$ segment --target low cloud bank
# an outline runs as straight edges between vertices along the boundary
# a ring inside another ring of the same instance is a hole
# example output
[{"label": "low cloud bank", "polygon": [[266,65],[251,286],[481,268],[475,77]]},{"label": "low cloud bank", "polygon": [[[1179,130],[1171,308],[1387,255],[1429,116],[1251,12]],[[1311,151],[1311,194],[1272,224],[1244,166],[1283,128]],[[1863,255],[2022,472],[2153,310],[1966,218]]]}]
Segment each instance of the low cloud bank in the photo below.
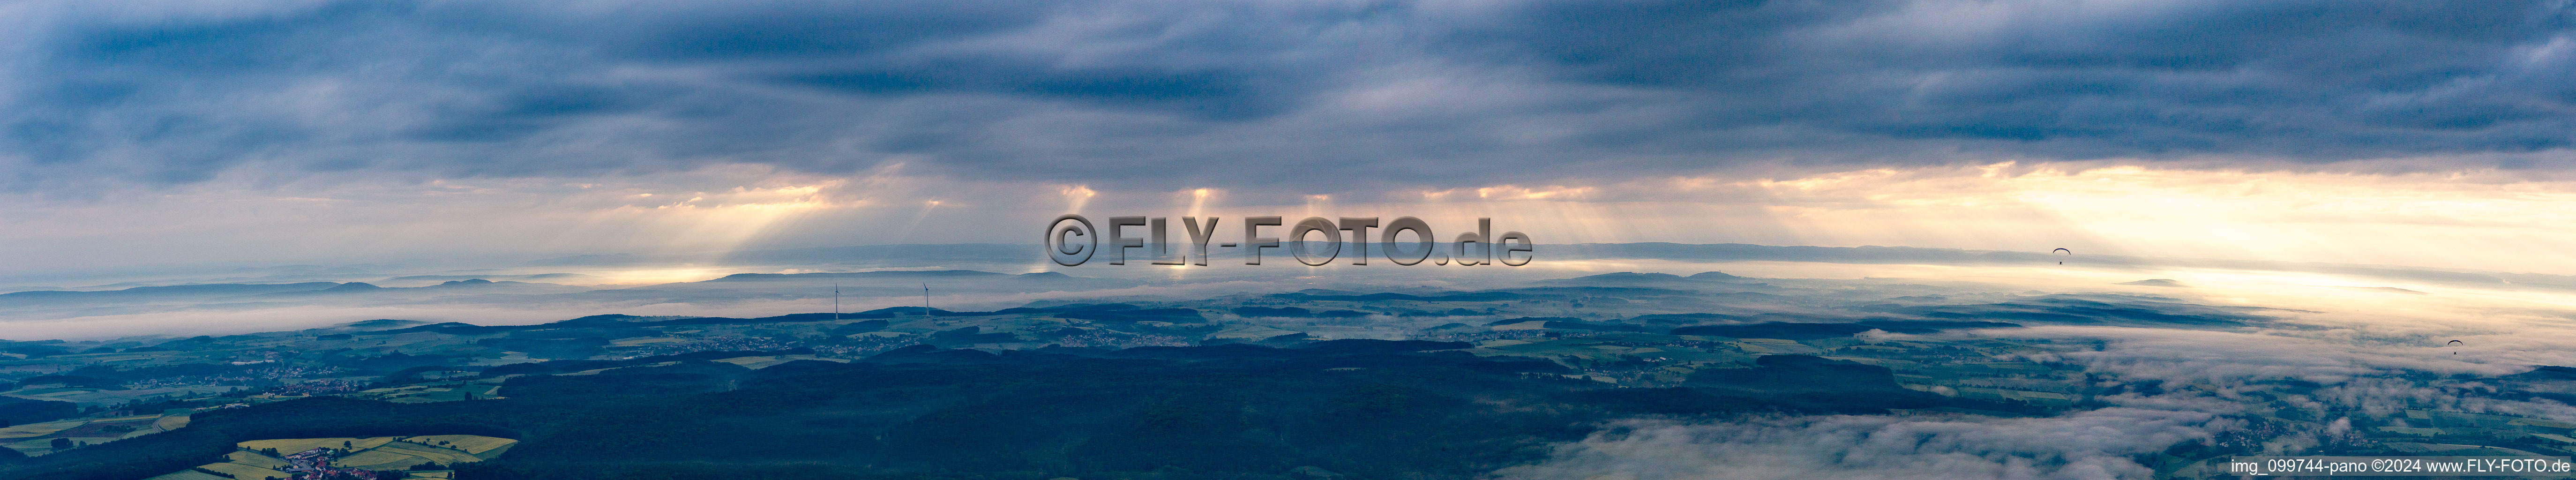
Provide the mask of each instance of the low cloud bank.
[{"label": "low cloud bank", "polygon": [[2178,443],[2201,440],[2236,426],[2233,421],[2203,412],[2121,408],[2109,408],[2051,418],[1922,420],[1883,416],[1824,416],[1764,419],[1734,423],[1689,423],[1660,420],[1628,420],[1582,441],[1558,447],[1547,462],[1498,470],[1496,477],[1508,479],[1676,480],[1717,478],[1738,479],[2089,479],[2146,477],[2153,472],[2128,456],[2160,451]]}]

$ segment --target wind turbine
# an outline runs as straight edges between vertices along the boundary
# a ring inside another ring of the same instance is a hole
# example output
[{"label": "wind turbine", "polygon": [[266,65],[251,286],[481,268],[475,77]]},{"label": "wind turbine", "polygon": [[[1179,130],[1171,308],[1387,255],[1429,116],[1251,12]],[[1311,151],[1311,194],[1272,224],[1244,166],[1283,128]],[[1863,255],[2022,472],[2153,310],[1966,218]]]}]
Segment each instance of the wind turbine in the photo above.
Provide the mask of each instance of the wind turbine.
[{"label": "wind turbine", "polygon": [[930,296],[930,290],[926,283],[923,283],[924,297],[924,313],[926,317],[931,315],[930,304],[929,300]]},{"label": "wind turbine", "polygon": [[834,301],[833,320],[836,321],[840,319],[840,294],[837,281],[834,286]]}]

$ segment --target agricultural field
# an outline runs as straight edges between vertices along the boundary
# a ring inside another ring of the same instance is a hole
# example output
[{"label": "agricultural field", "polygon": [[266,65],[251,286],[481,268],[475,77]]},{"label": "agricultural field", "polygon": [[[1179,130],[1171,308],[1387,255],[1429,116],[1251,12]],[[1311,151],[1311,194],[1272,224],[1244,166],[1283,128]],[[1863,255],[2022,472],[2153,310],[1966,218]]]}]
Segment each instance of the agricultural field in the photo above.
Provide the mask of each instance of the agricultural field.
[{"label": "agricultural field", "polygon": [[149,402],[162,399],[203,397],[232,391],[235,387],[208,385],[200,385],[145,388],[117,389],[42,385],[10,391],[0,391],[0,395],[5,395],[23,398],[70,402],[81,407],[105,407],[136,402]]},{"label": "agricultural field", "polygon": [[[204,470],[231,475],[233,479],[298,478],[297,475],[329,469],[381,471],[404,471],[408,478],[451,478],[452,472],[445,470],[407,470],[413,466],[430,463],[445,465],[480,462],[503,453],[516,444],[517,440],[471,435],[434,435],[430,436],[357,438],[353,437],[256,440],[236,443],[237,451],[227,454],[225,462],[200,465],[191,470],[161,475],[150,480],[202,480],[206,478],[224,478],[197,471]],[[317,449],[331,449],[328,463],[302,468],[287,457]]]},{"label": "agricultural field", "polygon": [[433,435],[423,436],[403,437],[401,441],[430,445],[459,450],[485,458],[499,455],[518,443],[518,440],[472,435]]},{"label": "agricultural field", "polygon": [[500,398],[500,379],[479,379],[481,380],[443,381],[370,389],[344,395],[351,398],[379,400],[397,403],[423,403]]},{"label": "agricultural field", "polygon": [[[202,465],[197,468],[229,475],[236,479],[263,479],[274,478],[281,479],[292,478],[291,474],[277,469],[260,466],[250,463],[237,461]],[[282,460],[277,461],[282,464]]]},{"label": "agricultural field", "polygon": [[63,440],[76,448],[81,445],[97,444],[169,431],[185,427],[190,419],[187,415],[157,415],[148,415],[71,420],[37,423],[0,428],[0,447],[7,447],[27,456],[37,456],[52,453],[57,450],[55,440]]},{"label": "agricultural field", "polygon": [[236,446],[245,450],[255,451],[274,450],[282,454],[289,454],[317,448],[339,448],[361,450],[370,449],[393,441],[398,437],[379,437],[363,438],[342,437],[336,438],[282,439],[258,440],[239,442]]}]

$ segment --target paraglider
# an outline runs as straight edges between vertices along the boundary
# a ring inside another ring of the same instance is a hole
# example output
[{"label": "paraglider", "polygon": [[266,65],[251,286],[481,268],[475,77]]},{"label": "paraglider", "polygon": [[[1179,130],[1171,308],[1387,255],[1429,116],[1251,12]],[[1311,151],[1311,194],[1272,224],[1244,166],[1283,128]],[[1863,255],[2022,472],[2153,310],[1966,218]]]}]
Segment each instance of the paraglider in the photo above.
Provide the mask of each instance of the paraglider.
[{"label": "paraglider", "polygon": [[[2464,342],[2457,340],[2451,340],[2446,344],[2455,348],[2464,345]],[[2454,350],[2453,354],[2455,355],[2458,353]]]},{"label": "paraglider", "polygon": [[[2061,252],[2065,252],[2069,256],[2073,255],[2072,254],[2071,250],[2064,248],[2056,248],[2051,253]],[[2063,260],[2057,263],[2063,266]]]}]

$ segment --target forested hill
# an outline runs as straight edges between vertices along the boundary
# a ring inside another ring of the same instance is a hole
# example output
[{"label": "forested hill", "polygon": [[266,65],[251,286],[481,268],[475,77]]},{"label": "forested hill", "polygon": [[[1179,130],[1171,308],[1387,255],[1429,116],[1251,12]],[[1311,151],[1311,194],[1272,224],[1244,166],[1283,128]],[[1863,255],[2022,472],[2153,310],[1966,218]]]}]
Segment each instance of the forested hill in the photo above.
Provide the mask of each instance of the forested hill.
[{"label": "forested hill", "polygon": [[[515,370],[536,373],[582,369],[581,374],[520,374],[505,381],[501,399],[405,404],[322,396],[200,413],[189,428],[50,455],[0,471],[0,478],[35,480],[133,480],[187,468],[223,454],[233,442],[269,438],[465,434],[521,439],[521,445],[499,460],[458,466],[460,480],[699,478],[749,479],[928,478],[1046,479],[1055,477],[1156,479],[1313,477],[1328,474],[1357,478],[1472,478],[1499,467],[1538,459],[1547,444],[1579,439],[1603,419],[1641,415],[1718,415],[1766,411],[1835,412],[1931,407],[1958,401],[1896,388],[1884,368],[1819,359],[1765,364],[1706,385],[1671,388],[1623,388],[1564,376],[1566,366],[1522,357],[1476,357],[1463,342],[1339,340],[1282,348],[1245,345],[1111,349],[1050,348],[993,353],[922,346],[894,350],[849,364],[807,360],[755,369],[686,357],[643,358],[621,362],[560,361]],[[1772,381],[1820,376],[1850,376],[1835,382]]]}]

